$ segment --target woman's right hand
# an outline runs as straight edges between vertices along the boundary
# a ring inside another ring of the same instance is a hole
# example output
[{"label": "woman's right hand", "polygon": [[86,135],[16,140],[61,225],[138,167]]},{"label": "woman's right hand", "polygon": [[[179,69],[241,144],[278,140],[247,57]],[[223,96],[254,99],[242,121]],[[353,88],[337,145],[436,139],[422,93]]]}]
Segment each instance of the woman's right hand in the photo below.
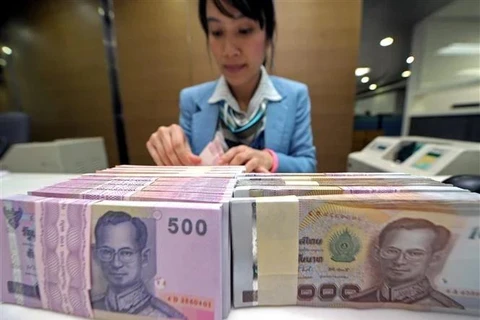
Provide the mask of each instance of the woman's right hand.
[{"label": "woman's right hand", "polygon": [[159,166],[184,166],[199,165],[202,159],[198,156],[193,154],[191,150],[185,134],[180,126],[176,124],[173,124],[167,127],[162,126],[157,129],[157,131],[152,134],[146,144],[146,146],[154,162]]}]

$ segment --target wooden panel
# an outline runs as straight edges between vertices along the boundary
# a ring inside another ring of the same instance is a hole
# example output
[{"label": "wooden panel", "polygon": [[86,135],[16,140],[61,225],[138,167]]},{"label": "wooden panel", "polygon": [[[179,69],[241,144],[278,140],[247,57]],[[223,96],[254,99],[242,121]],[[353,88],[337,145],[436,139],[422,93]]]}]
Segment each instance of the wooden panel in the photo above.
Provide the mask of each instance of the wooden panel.
[{"label": "wooden panel", "polygon": [[[213,57],[209,59],[207,43],[197,15],[197,1],[189,0],[138,1],[115,0],[115,8],[121,90],[124,107],[130,158],[132,163],[152,163],[145,146],[148,136],[159,126],[178,122],[178,95],[181,88],[218,78],[219,74]],[[309,0],[297,1],[277,0],[278,39],[276,43],[275,74],[303,82],[309,86],[312,102],[312,124],[320,171],[344,171],[351,144],[355,83],[354,70],[356,66],[360,33],[361,1]]]},{"label": "wooden panel", "polygon": [[346,171],[348,156],[346,157],[338,152],[330,152],[332,153],[324,152],[317,152],[317,158],[319,166],[322,172],[329,172]]},{"label": "wooden panel", "polygon": [[278,26],[278,36],[276,45],[275,74],[300,81],[306,83],[309,87],[312,103],[312,124],[314,140],[317,149],[318,171],[345,171],[348,154],[351,148],[355,85],[354,71],[356,67],[359,43],[361,11],[361,1],[308,0],[296,1],[281,0],[276,2]]},{"label": "wooden panel", "polygon": [[103,35],[101,19],[97,12],[98,0],[57,1],[56,0],[32,2],[29,13],[9,21],[6,30],[9,45],[14,50],[11,59],[13,66],[7,70],[7,81],[14,83],[17,89],[14,93],[23,110],[32,117],[32,140],[43,141],[67,137],[77,137],[100,136],[104,137],[110,166],[118,163],[118,153],[115,140],[109,85],[105,60],[105,52],[102,40]]},{"label": "wooden panel", "polygon": [[179,93],[182,88],[191,85],[191,74],[189,48],[187,39],[188,9],[187,0],[138,1],[124,0],[114,0],[117,40],[117,51],[119,64],[120,86],[123,105],[129,155],[131,163],[152,163],[145,144],[151,133],[160,126],[178,123],[179,116],[178,103]]},{"label": "wooden panel", "polygon": [[0,112],[5,112],[10,111],[9,109],[7,95],[7,89],[5,83],[0,83]]},{"label": "wooden panel", "polygon": [[198,1],[188,1],[188,7],[189,21],[188,28],[189,36],[191,66],[192,84],[196,84],[217,79],[221,75],[218,69],[213,55],[209,55],[209,50],[206,36],[201,26],[198,16]]},{"label": "wooden panel", "polygon": [[[125,119],[126,125],[128,132],[129,141],[138,144],[134,147],[129,145],[129,153],[130,159],[136,159],[131,163],[146,165],[155,165],[149,154],[145,146],[145,143],[153,132],[160,126],[158,119],[163,118],[169,124],[174,123],[178,123],[178,99],[170,101],[166,100],[159,100],[155,102],[161,107],[155,109],[155,113],[146,114],[138,113],[130,116]],[[161,112],[166,108],[171,108],[177,110],[174,114],[172,114],[170,119],[167,119]]]}]

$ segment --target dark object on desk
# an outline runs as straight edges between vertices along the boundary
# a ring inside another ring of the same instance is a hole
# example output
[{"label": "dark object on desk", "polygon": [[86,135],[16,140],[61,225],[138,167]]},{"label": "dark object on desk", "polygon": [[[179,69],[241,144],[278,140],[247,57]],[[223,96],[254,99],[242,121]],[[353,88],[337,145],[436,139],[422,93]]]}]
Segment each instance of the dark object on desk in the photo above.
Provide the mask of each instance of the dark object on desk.
[{"label": "dark object on desk", "polygon": [[437,138],[458,140],[476,142],[480,142],[480,115],[476,114],[470,114],[466,115],[439,116],[417,117],[412,117],[410,121],[410,127],[407,135],[417,136],[421,136]]},{"label": "dark object on desk", "polygon": [[480,175],[457,175],[449,178],[442,182],[444,183],[453,185],[459,188],[468,190],[472,192],[479,193],[480,193]]},{"label": "dark object on desk", "polygon": [[412,142],[406,144],[401,147],[395,156],[394,161],[397,163],[402,163],[406,160],[414,153],[420,148],[424,145],[421,143],[416,142]]},{"label": "dark object on desk", "polygon": [[28,115],[24,113],[20,112],[7,112],[5,113],[0,113],[0,158],[5,153],[9,146],[16,143],[20,143],[29,142],[30,138],[30,119]]}]

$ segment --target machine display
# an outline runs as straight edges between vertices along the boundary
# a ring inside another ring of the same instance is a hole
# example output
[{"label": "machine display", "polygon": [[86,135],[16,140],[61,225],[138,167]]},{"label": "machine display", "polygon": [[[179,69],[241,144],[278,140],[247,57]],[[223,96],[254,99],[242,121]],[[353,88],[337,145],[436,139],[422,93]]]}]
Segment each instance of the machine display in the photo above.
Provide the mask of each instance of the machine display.
[{"label": "machine display", "polygon": [[442,155],[443,152],[440,150],[433,150],[424,155],[412,165],[415,166],[413,167],[423,170],[429,170],[436,162]]},{"label": "machine display", "polygon": [[480,174],[480,143],[469,142],[414,136],[407,137],[378,137],[375,139],[361,151],[350,153],[348,160],[348,170],[352,172],[402,172],[425,176],[469,174]]}]

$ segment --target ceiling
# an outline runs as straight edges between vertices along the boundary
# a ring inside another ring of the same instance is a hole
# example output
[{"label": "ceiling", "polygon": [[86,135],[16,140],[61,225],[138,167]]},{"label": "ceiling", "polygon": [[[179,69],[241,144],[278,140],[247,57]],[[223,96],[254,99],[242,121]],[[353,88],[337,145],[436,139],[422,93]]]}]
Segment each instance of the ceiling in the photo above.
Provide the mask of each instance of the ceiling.
[{"label": "ceiling", "polygon": [[[357,94],[368,92],[370,84],[375,83],[379,87],[397,82],[403,80],[401,75],[403,71],[408,70],[409,65],[405,61],[410,55],[410,45],[415,24],[442,7],[452,2],[452,0],[363,0],[363,12],[361,32],[361,40],[359,56],[358,67],[369,67],[372,71],[367,75],[371,80],[365,84],[360,82],[361,77],[357,77]],[[386,37],[393,37],[394,43],[387,47],[380,46],[379,42]]]}]

